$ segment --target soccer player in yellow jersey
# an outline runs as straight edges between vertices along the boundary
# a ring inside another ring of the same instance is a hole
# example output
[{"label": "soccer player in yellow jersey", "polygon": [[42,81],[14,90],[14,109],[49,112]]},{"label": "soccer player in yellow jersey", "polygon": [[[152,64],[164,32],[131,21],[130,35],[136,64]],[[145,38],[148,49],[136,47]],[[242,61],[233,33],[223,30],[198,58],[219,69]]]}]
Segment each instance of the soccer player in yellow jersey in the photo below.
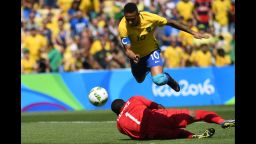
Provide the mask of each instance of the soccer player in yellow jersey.
[{"label": "soccer player in yellow jersey", "polygon": [[176,91],[180,91],[180,87],[178,83],[167,73],[163,73],[163,63],[162,59],[160,55],[160,49],[157,41],[154,36],[154,29],[158,26],[168,25],[178,29],[189,33],[196,38],[208,38],[208,34],[203,34],[193,31],[187,27],[173,20],[168,20],[165,18],[155,14],[147,12],[139,12],[137,7],[135,3],[127,3],[124,7],[124,16],[120,22],[118,30],[119,30],[119,34],[120,38],[125,50],[125,53],[130,60],[132,73],[138,83],[142,83],[150,70],[152,79],[155,84],[160,86],[167,84]]}]

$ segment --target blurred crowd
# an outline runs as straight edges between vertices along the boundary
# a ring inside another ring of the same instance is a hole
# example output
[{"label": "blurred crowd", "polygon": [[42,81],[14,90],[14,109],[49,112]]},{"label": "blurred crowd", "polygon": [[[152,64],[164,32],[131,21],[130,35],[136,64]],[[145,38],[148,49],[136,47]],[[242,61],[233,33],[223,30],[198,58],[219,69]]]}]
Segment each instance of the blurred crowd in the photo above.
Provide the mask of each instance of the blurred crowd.
[{"label": "blurred crowd", "polygon": [[165,67],[171,68],[186,67],[191,67],[224,66],[234,64],[235,60],[235,0],[21,0],[21,73],[31,73],[61,72],[79,71],[89,69],[117,69],[130,67],[128,58],[126,57],[118,36],[118,26],[119,22],[123,16],[123,6],[128,2],[135,2],[140,11],[148,11],[160,15],[169,19],[174,19],[188,26],[195,31],[210,33],[210,39],[194,39],[192,35],[169,26],[165,26],[157,28],[155,33],[165,62]]}]

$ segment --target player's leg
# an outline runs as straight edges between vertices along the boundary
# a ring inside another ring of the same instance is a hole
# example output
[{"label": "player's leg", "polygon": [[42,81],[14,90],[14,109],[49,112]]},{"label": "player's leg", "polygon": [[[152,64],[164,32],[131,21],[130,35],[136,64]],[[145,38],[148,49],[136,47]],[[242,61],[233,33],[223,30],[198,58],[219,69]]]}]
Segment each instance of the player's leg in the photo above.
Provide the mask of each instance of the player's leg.
[{"label": "player's leg", "polygon": [[211,128],[210,128],[206,130],[201,134],[195,134],[187,130],[183,129],[174,129],[163,128],[155,130],[149,132],[147,135],[148,137],[145,139],[184,139],[189,138],[187,139],[195,138],[199,139],[204,138],[209,138],[213,136],[215,132],[215,129]]},{"label": "player's leg", "polygon": [[156,119],[153,121],[160,121],[162,125],[166,127],[179,128],[186,128],[187,125],[198,121],[205,121],[210,123],[210,122],[214,123],[213,122],[220,124],[225,121],[223,119],[214,113],[212,112],[196,110],[195,111],[187,109],[158,109],[156,110],[152,110],[156,118],[152,117],[152,119]]},{"label": "player's leg", "polygon": [[132,61],[130,61],[131,66],[131,70],[132,74],[138,83],[142,83],[144,80],[146,76],[149,71],[149,70],[146,66],[145,62],[142,58],[138,64],[136,64]]},{"label": "player's leg", "polygon": [[192,118],[193,116],[194,121],[204,121],[208,123],[215,123],[221,125],[222,128],[226,128],[235,127],[235,120],[225,120],[220,116],[216,113],[211,111],[201,110],[190,110],[189,113]]},{"label": "player's leg", "polygon": [[179,90],[180,92],[180,87],[178,83],[167,73],[164,73],[163,70],[163,61],[160,55],[160,50],[155,50],[148,56],[147,61],[147,67],[151,68],[150,69],[153,82],[157,85],[160,86],[167,84],[173,89],[178,92]]},{"label": "player's leg", "polygon": [[[168,139],[189,138],[206,138],[210,137],[214,134],[215,130],[211,128],[212,129],[207,129],[204,133],[200,134],[195,134],[182,128],[186,127],[188,121],[192,121],[193,118],[189,115],[189,110],[183,110],[180,112],[181,110],[177,110],[175,109],[170,111],[163,109],[159,110],[155,110],[148,113],[147,112],[147,116],[151,119],[147,119],[145,128],[142,132],[143,132],[145,138],[148,139]],[[178,117],[177,112],[181,114]]]}]

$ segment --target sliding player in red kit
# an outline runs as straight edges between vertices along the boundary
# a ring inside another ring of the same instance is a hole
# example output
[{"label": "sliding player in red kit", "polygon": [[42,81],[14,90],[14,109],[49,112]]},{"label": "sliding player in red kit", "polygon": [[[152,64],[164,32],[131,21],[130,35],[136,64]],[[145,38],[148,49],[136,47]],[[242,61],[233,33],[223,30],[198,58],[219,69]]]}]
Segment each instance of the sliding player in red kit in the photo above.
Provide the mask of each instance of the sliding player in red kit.
[{"label": "sliding player in red kit", "polygon": [[223,128],[235,127],[235,120],[225,120],[218,115],[214,112],[203,110],[176,109],[166,109],[161,105],[147,99],[142,96],[133,96],[126,102],[121,99],[117,99],[112,102],[111,107],[112,111],[117,114],[117,127],[120,132],[127,135],[133,139],[166,139],[189,138],[206,138],[210,137],[214,134],[215,130],[212,128],[208,129],[202,134],[198,135],[184,129],[188,125],[195,122],[200,121],[204,121],[208,123],[215,123],[221,125],[222,129]]}]

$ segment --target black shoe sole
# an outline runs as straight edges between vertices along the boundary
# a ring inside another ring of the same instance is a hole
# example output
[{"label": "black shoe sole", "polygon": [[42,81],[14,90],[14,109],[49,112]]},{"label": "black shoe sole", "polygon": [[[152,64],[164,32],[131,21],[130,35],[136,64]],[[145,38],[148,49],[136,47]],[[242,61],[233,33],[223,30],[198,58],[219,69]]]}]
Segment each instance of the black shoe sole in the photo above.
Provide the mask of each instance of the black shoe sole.
[{"label": "black shoe sole", "polygon": [[178,83],[168,74],[166,73],[167,74],[169,78],[169,82],[167,84],[173,89],[177,92],[181,91],[180,90],[180,87]]}]

